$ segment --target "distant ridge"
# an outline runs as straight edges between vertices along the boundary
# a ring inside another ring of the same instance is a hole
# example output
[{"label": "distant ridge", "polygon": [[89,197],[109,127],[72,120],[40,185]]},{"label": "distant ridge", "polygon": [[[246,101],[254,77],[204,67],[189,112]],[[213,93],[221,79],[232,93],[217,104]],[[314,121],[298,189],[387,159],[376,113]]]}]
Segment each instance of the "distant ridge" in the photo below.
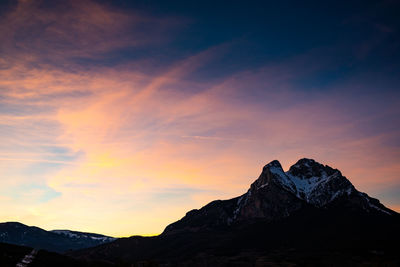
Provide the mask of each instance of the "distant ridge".
[{"label": "distant ridge", "polygon": [[65,230],[57,230],[49,231],[33,226],[28,226],[18,222],[6,222],[4,223],[0,223],[0,242],[18,245],[25,246],[57,252],[64,252],[69,250],[73,250],[91,247],[110,242],[117,240],[115,238],[97,234]]}]

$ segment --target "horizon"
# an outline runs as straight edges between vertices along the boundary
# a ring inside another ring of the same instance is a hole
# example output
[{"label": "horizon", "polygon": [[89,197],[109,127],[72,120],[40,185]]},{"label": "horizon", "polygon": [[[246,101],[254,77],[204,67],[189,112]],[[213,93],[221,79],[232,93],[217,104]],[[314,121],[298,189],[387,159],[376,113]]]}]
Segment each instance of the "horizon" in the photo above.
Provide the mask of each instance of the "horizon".
[{"label": "horizon", "polygon": [[287,2],[277,3],[252,1],[246,4],[236,1],[229,3],[205,1],[188,4],[182,1],[163,2],[90,0],[53,1],[7,0],[0,4],[0,194],[0,222],[13,221],[46,229],[62,229],[103,234],[116,237],[136,235],[158,235],[169,224],[181,218],[191,209],[199,208],[216,199],[229,199],[243,194],[257,177],[265,164],[277,158],[285,171],[298,160],[305,157],[339,170],[358,190],[378,199],[388,208],[400,212],[400,34],[400,25],[395,11],[399,4],[389,1],[352,1],[344,3],[311,1],[306,3]]}]

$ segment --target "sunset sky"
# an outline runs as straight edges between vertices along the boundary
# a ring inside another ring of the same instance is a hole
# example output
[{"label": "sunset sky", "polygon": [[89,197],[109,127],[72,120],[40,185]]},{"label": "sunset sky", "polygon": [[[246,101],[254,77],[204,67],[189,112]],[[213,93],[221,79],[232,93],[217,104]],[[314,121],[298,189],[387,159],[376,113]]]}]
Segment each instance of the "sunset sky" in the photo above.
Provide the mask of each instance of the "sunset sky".
[{"label": "sunset sky", "polygon": [[95,232],[114,236],[147,235],[160,234],[168,224],[180,218],[189,210],[201,207],[212,200],[232,198],[244,193],[268,162],[278,158],[285,170],[300,158],[307,157],[339,169],[355,186],[394,210],[400,211],[400,43],[399,4],[394,1],[160,1],[50,1],[19,0],[0,3],[0,221],[15,221],[48,229],[66,229]]}]

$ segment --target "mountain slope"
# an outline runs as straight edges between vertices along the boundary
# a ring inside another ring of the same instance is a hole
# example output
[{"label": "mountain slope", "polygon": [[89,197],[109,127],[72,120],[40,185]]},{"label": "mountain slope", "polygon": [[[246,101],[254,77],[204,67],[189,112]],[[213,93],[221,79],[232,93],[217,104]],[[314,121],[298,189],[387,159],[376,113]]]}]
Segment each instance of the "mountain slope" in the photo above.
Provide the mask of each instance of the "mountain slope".
[{"label": "mountain slope", "polygon": [[398,227],[400,223],[399,214],[386,208],[376,200],[356,190],[352,184],[337,170],[308,159],[301,159],[285,173],[277,160],[266,165],[258,179],[252,184],[247,192],[241,196],[228,200],[216,200],[197,210],[189,211],[182,219],[169,225],[161,235],[154,237],[135,237],[120,239],[111,243],[71,253],[74,257],[88,259],[100,259],[113,262],[136,262],[143,261],[188,266],[223,266],[240,263],[245,267],[256,262],[277,264],[286,259],[288,265],[311,262],[307,257],[312,257],[316,266],[330,265],[331,261],[325,263],[325,259],[337,259],[336,265],[356,265],[371,264],[375,261],[391,264],[400,262],[397,252],[400,235]]},{"label": "mountain slope", "polygon": [[0,223],[0,242],[12,244],[32,247],[40,249],[44,249],[49,251],[62,252],[70,250],[79,249],[96,246],[102,244],[116,240],[115,238],[105,236],[96,234],[77,232],[65,230],[61,230],[47,231],[37,227],[32,227],[16,222],[8,222],[4,223]]}]

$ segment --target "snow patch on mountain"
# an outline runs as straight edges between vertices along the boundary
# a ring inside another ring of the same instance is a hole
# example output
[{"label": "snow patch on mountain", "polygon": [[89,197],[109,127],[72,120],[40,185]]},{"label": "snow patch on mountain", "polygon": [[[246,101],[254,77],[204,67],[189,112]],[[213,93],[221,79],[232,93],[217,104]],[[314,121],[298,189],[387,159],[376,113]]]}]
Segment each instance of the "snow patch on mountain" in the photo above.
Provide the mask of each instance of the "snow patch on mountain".
[{"label": "snow patch on mountain", "polygon": [[97,234],[93,234],[78,232],[67,230],[52,230],[53,233],[66,236],[70,238],[83,239],[89,239],[102,242],[102,243],[111,242],[116,240],[116,238],[105,236]]},{"label": "snow patch on mountain", "polygon": [[[308,159],[303,159],[291,167],[289,171],[284,172],[280,165],[278,166],[275,161],[265,166],[263,171],[268,171],[274,176],[274,180],[285,189],[291,192],[301,199],[309,203],[319,207],[323,206],[330,202],[334,201],[338,197],[351,194],[354,190],[354,188],[351,184],[339,171],[315,162],[314,160]],[[268,182],[259,186],[258,188],[262,188],[268,185]]]},{"label": "snow patch on mountain", "polygon": [[369,207],[384,213],[389,215],[393,215],[391,213],[377,206],[371,202],[367,194],[359,192],[359,195],[363,197],[365,200],[366,198],[367,203]]}]

